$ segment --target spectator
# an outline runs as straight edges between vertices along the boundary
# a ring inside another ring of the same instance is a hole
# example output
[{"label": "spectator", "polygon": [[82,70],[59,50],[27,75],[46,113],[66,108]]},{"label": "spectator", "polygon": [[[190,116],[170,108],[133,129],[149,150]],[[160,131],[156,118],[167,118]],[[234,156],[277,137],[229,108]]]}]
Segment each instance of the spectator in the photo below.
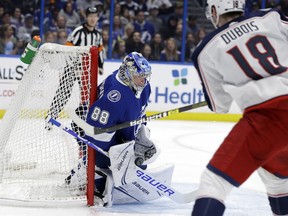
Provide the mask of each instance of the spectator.
[{"label": "spectator", "polygon": [[95,7],[96,0],[76,0],[76,7],[79,13],[79,15],[82,23],[83,22],[84,22],[86,18],[85,12],[87,8],[91,7]]},{"label": "spectator", "polygon": [[141,36],[140,32],[136,31],[134,31],[131,36],[131,37],[126,40],[126,52],[129,53],[134,52],[132,51],[138,52],[140,53],[144,46],[144,42],[143,44],[141,40]]},{"label": "spectator", "polygon": [[2,17],[5,11],[3,6],[0,5],[0,17]]},{"label": "spectator", "polygon": [[134,19],[135,14],[138,10],[139,12],[139,5],[136,1],[132,0],[124,0],[120,1],[121,8],[122,7],[124,7],[128,9],[130,18]]},{"label": "spectator", "polygon": [[77,25],[78,27],[81,23],[80,17],[77,12],[73,9],[73,5],[71,3],[67,2],[64,8],[60,10],[59,15],[63,16],[65,17],[67,22],[66,23],[67,28],[70,28],[72,31]]},{"label": "spectator", "polygon": [[1,25],[7,24],[11,24],[11,16],[9,12],[5,11],[2,16],[1,19]]},{"label": "spectator", "polygon": [[181,52],[177,50],[177,46],[175,40],[173,38],[169,38],[166,42],[164,49],[161,53],[160,58],[161,61],[180,61],[181,59]]},{"label": "spectator", "polygon": [[103,30],[102,31],[103,48],[103,58],[104,60],[107,59],[108,55],[107,55],[109,51],[109,31],[105,29]]},{"label": "spectator", "polygon": [[[120,17],[122,25],[125,26],[126,26],[126,24],[130,21],[125,17],[123,16],[123,12],[124,6],[122,10],[120,3],[119,5],[119,3],[116,3],[114,7],[114,16],[117,15]],[[129,17],[129,12],[128,15]],[[127,10],[128,12],[128,9]]]},{"label": "spectator", "polygon": [[44,36],[44,43],[56,43],[57,41],[57,36],[55,36],[55,34],[53,32],[49,31],[47,31]]},{"label": "spectator", "polygon": [[156,33],[150,45],[151,47],[151,53],[152,51],[151,56],[152,54],[151,59],[151,60],[155,60],[159,61],[160,59],[161,52],[164,48],[164,43],[163,43],[161,34],[157,33]]},{"label": "spectator", "polygon": [[131,15],[130,17],[129,9],[124,5],[125,6],[121,6],[121,12],[123,19],[126,19],[128,24],[128,22],[132,23],[134,19],[134,15],[133,18]]},{"label": "spectator", "polygon": [[150,45],[149,44],[145,44],[141,52],[141,53],[145,59],[146,58],[147,60],[151,60],[152,56],[152,50]]},{"label": "spectator", "polygon": [[14,5],[14,1],[10,0],[1,0],[0,2],[0,6],[2,6],[6,12],[10,12],[9,13],[13,11],[15,6]]},{"label": "spectator", "polygon": [[56,7],[61,10],[62,9],[64,8],[66,3],[68,2],[72,4],[73,5],[73,9],[76,10],[77,10],[77,6],[75,0],[56,0]]},{"label": "spectator", "polygon": [[148,13],[148,11],[147,0],[138,0],[137,2],[139,5],[139,10],[144,11],[144,13]]},{"label": "spectator", "polygon": [[171,14],[177,17],[179,21],[180,20],[182,21],[184,11],[183,2],[184,1],[177,1],[175,5],[175,9],[173,13]]},{"label": "spectator", "polygon": [[159,7],[156,5],[155,5],[151,7],[149,11],[150,13],[150,14],[147,18],[146,20],[153,25],[155,32],[156,33],[158,33],[163,25],[163,20],[158,17],[159,11]]},{"label": "spectator", "polygon": [[30,37],[31,39],[30,35],[25,35],[21,38],[19,38],[16,46],[18,47],[18,51],[17,51],[16,55],[22,55],[22,54],[24,51],[27,45],[30,41]]},{"label": "spectator", "polygon": [[127,54],[126,49],[126,45],[124,40],[118,40],[115,44],[112,54],[112,58],[114,59],[118,59],[123,60],[124,58]]},{"label": "spectator", "polygon": [[195,36],[199,30],[199,28],[197,22],[197,17],[192,15],[190,15],[188,16],[187,27],[187,32],[189,33],[193,33]]},{"label": "spectator", "polygon": [[123,38],[124,34],[124,28],[122,27],[121,20],[119,15],[115,15],[113,21],[114,19],[113,26],[113,30],[112,34],[113,34],[112,36],[114,43],[120,38],[120,39]]},{"label": "spectator", "polygon": [[14,35],[13,29],[11,25],[9,24],[5,24],[1,26],[1,30],[0,45],[0,52],[1,54],[14,55],[18,52],[17,39]]},{"label": "spectator", "polygon": [[[44,8],[44,12],[43,27],[43,32],[45,33],[52,30],[55,30],[55,22],[53,18],[52,13],[50,11],[50,4],[48,3],[46,3]],[[40,26],[40,20],[41,12],[42,12],[39,7],[34,13],[34,23],[36,26]]]},{"label": "spectator", "polygon": [[24,24],[24,16],[21,12],[21,8],[16,6],[14,9],[13,13],[10,19],[11,23],[16,26],[17,29],[21,26],[25,25]]},{"label": "spectator", "polygon": [[178,22],[176,26],[176,28],[175,33],[176,33],[174,37],[177,47],[178,50],[181,51],[182,41],[182,33],[183,27],[182,22]]},{"label": "spectator", "polygon": [[65,16],[61,15],[58,15],[57,17],[55,27],[56,25],[56,32],[63,30],[67,33],[68,36],[72,31],[69,27],[68,29],[66,23],[67,22]]},{"label": "spectator", "polygon": [[246,2],[245,9],[245,13],[248,14],[253,12],[259,10],[260,6],[259,1],[257,0],[247,0]]},{"label": "spectator", "polygon": [[10,25],[13,29],[13,33],[15,37],[16,35],[17,29],[16,25],[12,24],[11,20],[11,16],[9,12],[4,12],[1,18],[1,24],[2,26],[6,24]]},{"label": "spectator", "polygon": [[203,27],[199,29],[196,35],[196,43],[198,44],[207,34],[205,28],[204,29]]},{"label": "spectator", "polygon": [[57,43],[61,45],[65,45],[68,37],[68,35],[66,31],[62,29],[61,29],[57,31]]},{"label": "spectator", "polygon": [[29,13],[29,14],[33,14],[34,13],[36,8],[39,7],[40,4],[39,3],[38,5],[39,1],[27,0],[20,0],[22,1],[18,1],[20,7],[23,14],[25,15]]},{"label": "spectator", "polygon": [[24,21],[24,25],[20,27],[19,27],[17,35],[19,39],[20,38],[25,37],[25,34],[29,34],[27,35],[31,36],[31,33],[35,30],[39,31],[39,28],[34,25],[34,20],[32,15],[30,14],[26,14],[25,17]]},{"label": "spectator", "polygon": [[178,18],[175,16],[173,15],[169,17],[167,23],[161,30],[162,31],[160,31],[163,38],[163,40],[167,40],[168,38],[175,37],[176,33],[176,27],[178,22]]},{"label": "spectator", "polygon": [[126,40],[130,37],[131,37],[135,29],[133,24],[129,23],[127,23],[124,28],[124,34],[123,39]]},{"label": "spectator", "polygon": [[188,33],[186,37],[185,50],[185,61],[190,62],[191,62],[191,58],[193,53],[195,49],[197,44],[196,45],[196,40],[194,34],[192,33]]},{"label": "spectator", "polygon": [[98,20],[98,24],[97,28],[101,29],[102,27],[103,22],[107,20],[108,20],[108,19],[105,14],[103,3],[101,1],[97,1],[96,3],[95,1],[95,6],[97,9],[99,19]]},{"label": "spectator", "polygon": [[152,6],[157,5],[159,9],[159,17],[165,21],[166,22],[168,17],[172,14],[174,10],[173,7],[172,2],[171,4],[170,0],[147,0],[147,3],[148,11]]},{"label": "spectator", "polygon": [[141,41],[144,43],[149,43],[154,35],[155,33],[154,27],[151,23],[146,21],[145,19],[144,12],[142,11],[138,11],[135,22],[133,24],[135,28],[135,32],[136,31],[140,32],[141,36]]}]

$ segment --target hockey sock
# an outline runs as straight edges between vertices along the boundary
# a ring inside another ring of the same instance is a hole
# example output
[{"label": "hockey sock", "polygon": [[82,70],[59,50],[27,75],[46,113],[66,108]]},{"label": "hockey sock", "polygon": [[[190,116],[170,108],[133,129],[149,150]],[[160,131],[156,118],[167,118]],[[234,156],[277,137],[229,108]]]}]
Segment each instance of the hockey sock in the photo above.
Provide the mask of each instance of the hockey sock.
[{"label": "hockey sock", "polygon": [[225,207],[223,203],[215,199],[211,198],[200,198],[195,201],[194,207],[192,212],[192,216],[222,216],[224,212],[225,208]]},{"label": "hockey sock", "polygon": [[288,196],[280,197],[270,197],[270,196],[268,197],[271,208],[273,213],[277,215],[288,215]]}]

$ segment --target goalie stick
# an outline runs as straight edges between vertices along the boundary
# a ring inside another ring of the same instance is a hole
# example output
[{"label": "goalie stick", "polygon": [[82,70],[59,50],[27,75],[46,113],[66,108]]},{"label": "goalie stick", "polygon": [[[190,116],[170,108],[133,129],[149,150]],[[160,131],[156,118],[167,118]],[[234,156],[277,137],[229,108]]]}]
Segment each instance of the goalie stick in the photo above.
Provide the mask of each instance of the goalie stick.
[{"label": "goalie stick", "polygon": [[[158,192],[172,200],[177,203],[183,204],[191,202],[195,200],[196,191],[193,191],[189,193],[184,194],[177,191],[171,187],[159,181],[155,178],[149,174],[146,174],[144,170],[138,167],[137,168],[135,174],[135,178],[140,179],[147,185],[150,187],[154,187]],[[88,145],[100,153],[108,157],[109,157],[109,153],[103,150],[95,144],[78,135],[77,133],[65,126],[64,126],[58,121],[52,118],[51,117],[48,121],[48,122],[60,128],[64,131]],[[155,182],[159,182],[159,184],[155,185]]]},{"label": "goalie stick", "polygon": [[179,113],[198,108],[208,105],[206,101],[205,101],[194,104],[182,107],[162,112],[152,115],[143,118],[125,122],[111,127],[105,128],[97,128],[90,125],[81,119],[75,112],[71,112],[70,110],[69,114],[70,116],[77,125],[82,128],[85,132],[86,133],[91,136],[103,133],[111,132],[125,128],[132,126],[133,126],[144,123],[149,121],[158,119],[166,117]]}]

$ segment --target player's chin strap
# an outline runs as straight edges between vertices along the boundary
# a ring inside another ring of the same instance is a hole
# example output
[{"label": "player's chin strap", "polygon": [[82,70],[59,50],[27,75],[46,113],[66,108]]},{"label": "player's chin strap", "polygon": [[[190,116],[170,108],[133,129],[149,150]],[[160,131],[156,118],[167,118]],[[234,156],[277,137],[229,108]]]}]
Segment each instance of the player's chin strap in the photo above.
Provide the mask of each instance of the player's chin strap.
[{"label": "player's chin strap", "polygon": [[[144,170],[139,167],[135,166],[132,166],[132,174],[130,171],[129,175],[134,175],[134,179],[137,179],[144,183],[145,183],[146,186],[151,187],[158,191],[158,192],[172,200],[177,203],[183,204],[191,202],[195,200],[196,191],[193,191],[189,193],[184,194],[179,192],[171,187],[165,183],[159,181],[150,174],[147,174]],[[108,157],[109,157],[109,154],[93,143],[87,140],[80,136],[72,130],[64,126],[58,121],[52,118],[51,118],[47,121],[60,128],[69,134],[85,143],[100,153]],[[127,180],[132,178],[131,177],[124,179],[122,177],[122,185],[128,183]],[[135,158],[132,159],[134,160],[124,160],[128,162],[131,161],[134,163]],[[118,180],[115,185],[116,185],[120,184]],[[132,148],[130,144],[130,148]],[[134,154],[129,155],[133,155],[134,157]]]}]

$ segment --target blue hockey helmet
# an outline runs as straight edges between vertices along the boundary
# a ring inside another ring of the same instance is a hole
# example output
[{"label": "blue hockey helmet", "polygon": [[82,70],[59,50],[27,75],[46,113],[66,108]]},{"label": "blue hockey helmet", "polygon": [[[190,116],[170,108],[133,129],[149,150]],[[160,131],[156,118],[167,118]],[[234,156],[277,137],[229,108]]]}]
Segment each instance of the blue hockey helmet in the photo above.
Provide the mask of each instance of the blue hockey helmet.
[{"label": "blue hockey helmet", "polygon": [[135,93],[136,97],[140,97],[140,95],[142,91],[148,83],[150,81],[151,73],[151,67],[149,62],[143,57],[141,53],[136,52],[132,52],[125,57],[119,69],[119,78],[128,86],[133,90],[135,91]]}]

